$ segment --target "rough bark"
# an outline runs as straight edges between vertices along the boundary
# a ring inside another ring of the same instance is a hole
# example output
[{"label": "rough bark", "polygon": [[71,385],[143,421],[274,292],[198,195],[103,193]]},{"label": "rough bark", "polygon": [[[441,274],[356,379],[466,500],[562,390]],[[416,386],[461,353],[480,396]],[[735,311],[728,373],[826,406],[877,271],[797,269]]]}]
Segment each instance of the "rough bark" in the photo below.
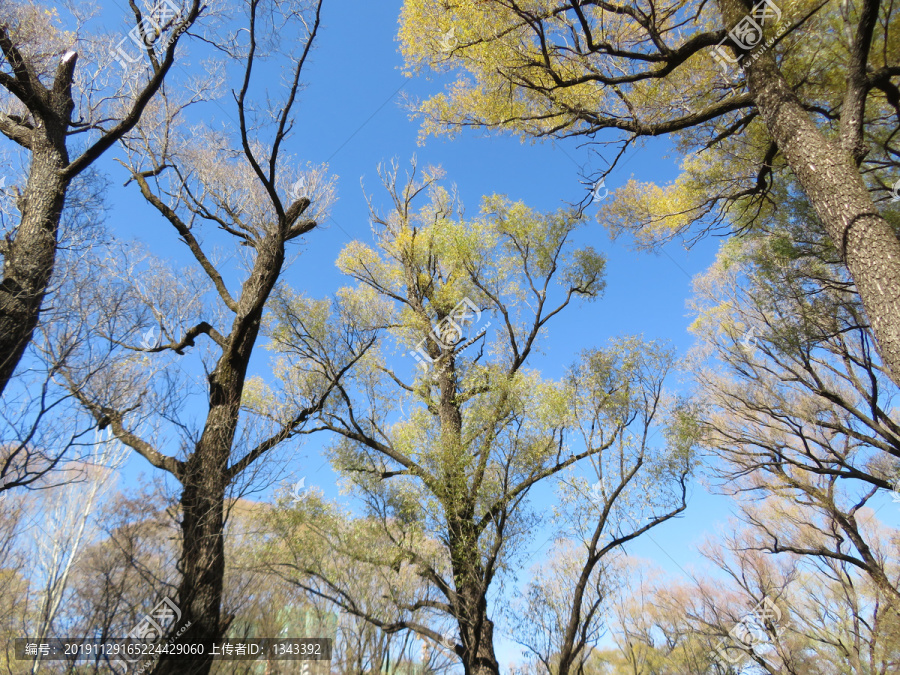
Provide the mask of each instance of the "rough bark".
[{"label": "rough bark", "polygon": [[459,622],[462,641],[462,661],[466,675],[499,675],[499,666],[494,649],[493,635],[494,625],[487,615],[486,585],[482,567],[477,559],[479,552],[477,542],[473,543],[464,537],[450,537],[453,548],[451,556],[456,584],[456,605],[455,609]]},{"label": "rough bark", "polygon": [[[178,477],[182,484],[183,547],[180,562],[181,579],[178,596],[183,605],[183,622],[192,622],[180,639],[185,642],[218,643],[226,636],[232,617],[223,617],[221,611],[225,569],[224,547],[226,490],[236,476],[272,447],[287,438],[315,407],[300,414],[277,434],[259,445],[234,464],[230,464],[233,444],[240,416],[240,405],[248,367],[259,333],[264,309],[285,265],[285,243],[316,228],[316,222],[299,218],[311,204],[307,197],[296,199],[285,210],[275,190],[275,169],[280,145],[291,126],[289,120],[304,63],[315,38],[320,21],[321,1],[315,6],[315,20],[302,53],[293,70],[293,80],[287,102],[279,113],[278,130],[272,145],[266,174],[252,149],[246,121],[245,104],[255,56],[257,10],[260,3],[255,0],[250,5],[250,52],[246,59],[243,86],[236,98],[240,124],[240,138],[245,157],[259,181],[270,197],[275,217],[275,224],[262,225],[257,237],[242,239],[257,252],[252,269],[236,302],[226,288],[221,275],[212,265],[188,227],[171,208],[150,191],[145,175],[136,175],[144,196],[175,228],[214,283],[225,306],[235,313],[228,337],[217,339],[223,351],[209,377],[209,410],[202,436]],[[152,671],[153,675],[209,675],[214,660],[208,653],[204,658],[187,663],[164,653]],[[323,394],[321,402],[329,395],[330,387]]]},{"label": "rough bark", "polygon": [[[106,131],[72,162],[69,158],[66,141],[72,125],[72,114],[75,106],[71,91],[78,55],[73,51],[67,52],[61,59],[49,88],[41,82],[34,66],[18,48],[9,25],[0,24],[0,49],[11,72],[0,72],[0,84],[21,102],[29,111],[32,120],[0,114],[0,132],[30,152],[31,160],[27,184],[19,205],[21,219],[14,237],[9,241],[0,243],[4,264],[0,286],[0,395],[4,391],[33,336],[54,269],[61,214],[70,182],[136,125],[148,103],[160,87],[172,64],[179,36],[192,25],[201,11],[200,0],[193,0],[187,14],[179,24],[161,59],[154,60],[154,73],[120,121]],[[83,112],[79,117],[91,117]]]},{"label": "rough bark", "polygon": [[72,79],[77,59],[75,53],[68,53],[62,59],[56,72],[53,86],[49,89],[41,84],[24,56],[19,52],[5,25],[0,25],[0,48],[15,77],[3,73],[0,83],[24,103],[31,113],[34,122],[3,115],[3,133],[30,151],[31,163],[25,190],[18,204],[21,215],[20,223],[11,240],[1,243],[4,261],[3,276],[0,286],[0,395],[4,389],[23,355],[37,324],[39,312],[53,271],[56,255],[58,228],[67,190],[72,176],[67,170],[69,165],[66,138],[74,105],[71,93]]},{"label": "rough bark", "polygon": [[[263,309],[284,265],[284,240],[276,235],[257,247],[259,252],[251,277],[245,282],[230,336],[216,367],[209,377],[209,411],[203,433],[179,477],[182,484],[182,550],[179,567],[182,575],[178,593],[179,606],[183,612],[182,625],[191,624],[179,638],[182,643],[218,643],[225,637],[231,618],[221,616],[225,568],[224,541],[226,489],[232,477],[231,452],[240,412],[240,405],[248,364],[258,337]],[[153,675],[208,675],[214,659],[208,652],[205,657],[187,662],[162,654],[153,671]]]},{"label": "rough bark", "polygon": [[[861,115],[858,105],[848,105],[844,113],[849,116],[844,125],[845,133],[853,135],[842,148],[841,141],[828,138],[814,124],[779,69],[773,52],[769,49],[746,67],[748,88],[769,132],[800,184],[829,236],[839,249],[856,285],[876,339],[879,352],[894,381],[900,385],[900,239],[889,223],[878,213],[857,169],[857,160],[864,152],[856,141],[857,117]],[[732,26],[747,13],[749,5],[737,0],[720,0],[725,25]],[[847,87],[856,90],[866,85],[850,81]],[[859,96],[848,96],[845,100],[855,101]]]},{"label": "rough bark", "polygon": [[[233,426],[222,418],[211,434],[205,434],[184,472],[184,484],[181,497],[182,521],[182,551],[179,566],[181,577],[178,593],[178,604],[183,613],[182,622],[191,624],[179,638],[179,642],[185,644],[204,643],[209,644],[220,640],[227,628],[221,621],[220,602],[223,590],[225,566],[224,549],[224,526],[225,470],[230,447],[222,436],[233,432]],[[157,665],[154,673],[208,673],[212,663],[212,656],[189,662],[166,661],[164,656]],[[220,413],[209,417],[224,418]]]},{"label": "rough bark", "polygon": [[464,587],[460,592],[461,600],[467,607],[470,614],[476,618],[474,625],[465,627],[462,632],[464,649],[464,667],[466,675],[499,675],[499,665],[494,650],[494,624],[487,616],[487,602],[484,594],[478,586],[474,585],[471,589]]},{"label": "rough bark", "polygon": [[4,390],[31,339],[55,264],[58,229],[69,181],[63,170],[69,163],[65,142],[65,126],[54,115],[41,120],[32,137],[32,154],[28,180],[19,204],[22,216],[15,236],[4,249],[3,279],[0,283],[0,394]]}]

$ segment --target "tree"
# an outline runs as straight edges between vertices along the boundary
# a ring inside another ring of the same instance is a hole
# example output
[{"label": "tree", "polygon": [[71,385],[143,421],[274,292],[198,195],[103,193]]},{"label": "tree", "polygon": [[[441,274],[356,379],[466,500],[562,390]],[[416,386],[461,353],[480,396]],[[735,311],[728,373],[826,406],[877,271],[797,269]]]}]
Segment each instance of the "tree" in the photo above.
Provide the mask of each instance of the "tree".
[{"label": "tree", "polygon": [[0,655],[0,668],[7,673],[24,673],[28,671],[27,663],[16,661],[14,655],[14,639],[25,634],[28,623],[28,601],[30,588],[28,578],[28,558],[25,546],[19,545],[19,539],[27,528],[23,527],[27,515],[26,500],[18,500],[0,499],[0,578],[4,591],[0,598],[0,636],[3,640],[4,648]]},{"label": "tree", "polygon": [[[432,584],[415,573],[410,563],[399,561],[394,540],[383,531],[388,527],[421,557],[428,557],[438,566],[440,545],[403,529],[403,524],[387,522],[377,516],[356,518],[346,510],[325,501],[314,487],[290,504],[284,499],[266,514],[261,531],[272,535],[264,546],[257,547],[259,564],[271,576],[301,592],[306,603],[315,608],[317,615],[328,614],[335,617],[335,637],[332,666],[342,673],[381,672],[438,673],[448,670],[458,659],[455,653],[456,630],[449,628],[445,617],[429,615],[428,608],[441,600]],[[421,638],[423,633],[438,636],[436,646]],[[408,623],[417,626],[417,631],[402,630]],[[418,646],[421,654],[417,664],[415,654]]]},{"label": "tree", "polygon": [[[561,510],[561,530],[573,533],[573,548],[553,554],[546,570],[529,583],[522,625],[532,639],[525,643],[550,674],[563,675],[582,672],[602,629],[614,562],[606,560],[621,551],[627,543],[683,512],[687,506],[687,484],[694,464],[692,449],[698,438],[693,426],[683,414],[678,401],[666,403],[663,383],[674,364],[673,351],[656,344],[641,345],[637,339],[615,341],[609,350],[588,352],[584,366],[573,368],[568,380],[575,426],[585,447],[600,447],[612,428],[615,442],[591,460],[598,480],[589,488],[576,484]],[[667,421],[666,443],[657,449],[652,442],[660,415]]]},{"label": "tree", "polygon": [[[624,583],[615,585],[612,624],[616,649],[595,653],[585,672],[609,675],[697,675],[834,675],[891,672],[900,657],[900,623],[882,591],[850,563],[826,558],[811,559],[792,553],[768,554],[754,549],[755,525],[748,525],[708,540],[700,549],[708,564],[692,572],[689,579],[678,579],[655,572],[651,575],[639,560],[626,561]],[[876,534],[877,546],[887,548],[891,533],[883,528]]]},{"label": "tree", "polygon": [[[71,183],[137,124],[147,104],[159,90],[174,61],[177,42],[201,15],[201,0],[192,0],[184,13],[167,12],[164,18],[144,14],[135,2],[130,2],[138,33],[152,69],[148,82],[135,88],[124,77],[117,91],[103,91],[106,78],[101,74],[111,59],[97,55],[98,43],[79,35],[86,19],[76,15],[76,31],[63,31],[55,25],[55,12],[30,2],[16,5],[3,4],[0,19],[0,49],[3,55],[0,85],[9,94],[0,113],[0,133],[25,150],[31,160],[26,185],[16,201],[21,216],[17,226],[0,246],[3,262],[3,277],[0,283],[0,394],[6,388],[32,337],[54,269],[58,247],[60,219]],[[93,73],[75,69],[80,51],[98,59]],[[70,137],[76,135],[89,139],[86,149],[74,159],[70,158]],[[154,45],[166,28],[172,32],[162,51]],[[170,3],[154,6],[154,10],[175,7]],[[150,26],[156,26],[161,31],[150,35]]]},{"label": "tree", "polygon": [[[895,4],[869,0],[842,3],[840,11],[824,11],[825,0],[778,3],[773,0],[722,0],[718,3],[647,0],[622,4],[604,0],[486,1],[449,4],[432,0],[405,0],[399,38],[410,70],[459,68],[468,72],[447,90],[417,106],[426,133],[451,132],[467,126],[508,130],[526,137],[594,136],[606,129],[622,132],[622,147],[603,175],[609,175],[627,148],[645,136],[673,135],[680,150],[688,152],[679,180],[667,187],[632,182],[603,211],[613,229],[632,229],[651,240],[682,233],[701,222],[705,230],[726,220],[743,229],[779,207],[773,186],[802,189],[855,282],[883,360],[896,383],[900,384],[900,246],[896,217],[878,211],[869,192],[884,194],[891,171],[899,169],[896,130],[900,115],[900,96]],[[725,68],[725,83],[716,66],[716,61]]]},{"label": "tree", "polygon": [[579,627],[579,657],[577,665],[582,667],[592,648],[606,632],[604,614],[614,576],[612,572],[612,556],[608,556],[603,565],[594,565],[587,584],[578,584],[583,568],[581,562],[583,553],[572,541],[556,542],[549,553],[547,562],[533,569],[521,601],[510,606],[511,633],[534,655],[533,672],[554,673],[560,670],[561,652],[567,648],[572,653],[573,644],[566,644],[566,632],[573,610],[577,607],[581,615],[588,615]]},{"label": "tree", "polygon": [[726,675],[712,669],[714,653],[708,637],[709,627],[688,622],[686,612],[698,595],[692,587],[686,593],[678,580],[664,577],[642,560],[624,556],[614,562],[611,572],[616,578],[607,603],[607,618],[614,647],[592,651],[582,671],[588,675],[689,675],[705,674]]},{"label": "tree", "polygon": [[[604,258],[589,247],[573,250],[571,242],[584,219],[569,210],[544,215],[499,196],[484,198],[479,218],[463,219],[455,197],[439,186],[440,170],[426,169],[418,179],[415,164],[405,184],[398,183],[398,165],[379,171],[394,207],[385,215],[372,206],[375,247],[356,241],[346,246],[337,263],[359,286],[341,292],[347,306],[366,317],[378,316],[384,329],[379,343],[319,415],[318,427],[336,433],[332,463],[366,505],[366,518],[350,523],[331,510],[310,507],[299,515],[306,535],[303,558],[290,562],[296,581],[315,593],[326,595],[343,611],[363,617],[386,632],[411,631],[440,644],[449,642],[467,673],[498,673],[492,612],[488,602],[493,584],[512,568],[538,516],[529,510],[526,499],[533,486],[608,454],[618,441],[631,451],[627,436],[634,417],[645,418],[643,388],[631,385],[639,368],[629,370],[644,352],[629,342],[581,358],[582,388],[545,380],[525,366],[547,324],[577,296],[595,299],[603,289]],[[387,617],[370,611],[358,598],[354,574],[329,561],[328,550],[335,550],[397,581],[391,596],[397,610]],[[579,410],[591,410],[602,427],[578,449],[568,450],[565,440],[578,434],[577,418],[589,425]],[[419,362],[411,380],[386,357],[396,346],[412,346],[408,368]],[[427,591],[407,579],[417,575]],[[652,357],[646,367],[658,377]],[[449,622],[453,632],[441,634]]]},{"label": "tree", "polygon": [[[306,174],[310,192],[281,202],[288,185],[281,148],[292,128],[292,114],[302,72],[319,28],[321,3],[247,1],[238,35],[210,37],[236,68],[239,87],[234,96],[238,121],[233,148],[227,133],[203,127],[188,129],[178,119],[200,95],[184,100],[164,92],[123,143],[129,152],[125,165],[142,196],[174,230],[196,262],[196,269],[175,274],[168,266],[139,255],[110,255],[94,264],[105,269],[104,282],[70,296],[72,319],[55,327],[59,351],[73,354],[63,374],[68,387],[101,429],[109,427],[117,438],[175,481],[180,490],[181,528],[180,579],[176,598],[185,628],[181,641],[212,644],[225,636],[232,618],[222,614],[227,496],[248,486],[262,458],[303,432],[305,425],[372,341],[365,326],[346,321],[325,302],[304,301],[306,313],[287,331],[272,337],[298,366],[282,392],[269,391],[261,380],[248,381],[248,370],[271,300],[290,291],[277,285],[289,261],[291,242],[314,230],[333,199],[332,185],[322,169]],[[282,104],[269,97],[263,118],[255,118],[253,75],[280,58],[287,74]],[[155,665],[154,674],[209,673],[213,658],[207,653],[188,665],[164,654]],[[220,233],[241,254],[230,268],[215,260],[202,236]],[[196,428],[187,409],[197,396],[208,407],[204,421]],[[197,358],[193,369],[179,363],[188,350]],[[142,421],[153,431],[137,431]],[[177,439],[179,447],[165,448]]]},{"label": "tree", "polygon": [[[74,474],[65,485],[50,491],[47,499],[42,500],[41,509],[45,514],[41,528],[43,536],[35,539],[36,554],[33,559],[40,585],[40,607],[34,627],[34,637],[39,641],[46,639],[50,634],[68,589],[71,575],[90,537],[89,520],[96,515],[97,504],[104,492],[114,485],[113,474],[123,465],[128,449],[118,443],[98,439],[96,450],[85,466],[68,467],[68,473]],[[42,656],[38,654],[34,659],[31,671],[33,675],[39,671]],[[85,473],[83,480],[78,480],[77,473]]]},{"label": "tree", "polygon": [[[27,357],[27,368],[21,368],[16,377],[3,392],[0,408],[0,496],[16,488],[47,490],[52,484],[51,473],[61,465],[90,460],[95,438],[92,432],[92,425],[79,414],[79,407],[70,394],[55,382],[61,364],[46,349],[45,333],[39,326]],[[83,255],[105,235],[101,223],[104,213],[104,204],[101,197],[105,184],[89,169],[71,182],[60,223],[59,250],[48,292],[52,294],[64,283],[91,283],[91,273],[83,266]],[[47,324],[52,309],[43,314]],[[56,479],[64,480],[62,473]]]},{"label": "tree", "polygon": [[[161,597],[173,597],[178,582],[176,566],[180,547],[180,529],[177,522],[177,504],[170,503],[157,488],[130,495],[118,493],[109,496],[99,509],[95,539],[83,552],[73,569],[70,593],[60,612],[55,634],[103,640],[125,636],[150,612]],[[93,659],[68,660],[64,667],[81,669],[79,673],[109,673],[116,658],[111,655],[97,652]]]},{"label": "tree", "polygon": [[742,507],[745,517],[757,527],[756,548],[773,553],[786,552],[846,562],[865,572],[896,610],[900,610],[900,590],[896,579],[889,574],[887,560],[895,553],[872,546],[865,515],[870,499],[893,488],[900,473],[900,418],[893,402],[897,391],[878,359],[858,295],[840,260],[839,249],[804,215],[801,204],[793,204],[795,219],[772,223],[768,232],[730,242],[720,253],[717,263],[697,283],[695,329],[701,342],[694,370],[699,386],[704,444],[719,460],[712,466],[725,491],[765,496],[780,506],[764,511],[749,503]]}]

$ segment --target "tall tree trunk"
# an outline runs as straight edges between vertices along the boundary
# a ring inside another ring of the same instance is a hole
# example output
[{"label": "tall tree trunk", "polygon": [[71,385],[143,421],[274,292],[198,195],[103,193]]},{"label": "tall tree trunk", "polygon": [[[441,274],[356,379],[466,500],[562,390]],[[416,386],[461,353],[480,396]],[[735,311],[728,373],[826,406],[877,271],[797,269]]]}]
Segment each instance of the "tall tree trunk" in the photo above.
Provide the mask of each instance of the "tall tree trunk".
[{"label": "tall tree trunk", "polygon": [[[3,115],[2,134],[31,152],[31,165],[25,191],[19,206],[21,218],[14,240],[0,243],[4,264],[0,286],[0,395],[5,390],[34,333],[54,267],[60,219],[67,191],[72,178],[82,172],[137,124],[145,108],[160,87],[174,60],[175,49],[181,35],[193,24],[204,7],[199,0],[191,0],[188,11],[183,17],[163,53],[159,53],[151,80],[139,90],[121,118],[70,163],[66,142],[75,106],[72,90],[78,54],[67,50],[56,67],[50,87],[45,86],[37,74],[44,67],[33,60],[34,56],[20,50],[20,36],[4,20],[0,22],[0,52],[12,72],[6,71],[1,87],[27,108],[31,118]],[[77,116],[83,120],[91,120],[100,109],[90,105]]]},{"label": "tall tree trunk", "polygon": [[463,663],[466,675],[499,675],[499,666],[494,649],[494,624],[487,616],[487,601],[480,583],[465,583],[457,589],[463,616],[468,618],[469,622],[461,622],[464,654]]},{"label": "tall tree trunk", "polygon": [[[569,675],[578,658],[583,655],[584,643],[583,638],[579,631],[584,620],[582,613],[586,590],[592,573],[599,560],[598,556],[591,555],[582,569],[574,589],[571,609],[568,623],[566,624],[559,655],[557,675]],[[592,548],[596,549],[603,527],[597,527],[593,536]]]},{"label": "tall tree trunk", "polygon": [[225,575],[224,520],[225,495],[228,483],[228,464],[237,421],[245,368],[232,369],[227,366],[227,357],[223,358],[210,378],[211,406],[204,431],[180,478],[183,486],[181,498],[182,516],[182,551],[180,561],[181,579],[178,592],[178,605],[182,612],[181,625],[170,627],[170,633],[184,626],[189,626],[177,641],[182,644],[206,642],[206,656],[193,661],[181,661],[162,655],[153,670],[154,675],[207,675],[212,665],[209,644],[220,642],[226,634],[230,620],[222,620],[221,609]]},{"label": "tall tree trunk", "polygon": [[65,129],[48,116],[32,134],[32,154],[28,180],[19,204],[21,218],[15,237],[8,243],[0,242],[4,255],[4,267],[0,284],[0,395],[9,382],[31,339],[37,325],[41,306],[54,268],[59,224],[69,180],[62,172],[69,162],[65,141]]},{"label": "tall tree trunk", "polygon": [[493,622],[488,618],[487,605],[487,592],[489,584],[481,559],[481,550],[471,514],[463,511],[464,518],[457,516],[452,519],[450,530],[450,555],[456,589],[453,609],[459,625],[463,646],[462,661],[466,675],[499,675],[499,668],[494,649]]},{"label": "tall tree trunk", "polygon": [[[748,88],[771,136],[797,178],[827,233],[839,249],[855,283],[877,342],[878,350],[895,383],[900,384],[900,239],[889,223],[879,214],[862,180],[853,156],[840,143],[825,136],[814,124],[779,69],[773,52],[769,49],[746,67]],[[719,0],[726,26],[733,26],[749,11],[748,4],[738,0]]]},{"label": "tall tree trunk", "polygon": [[169,660],[162,655],[154,671],[155,675],[176,675],[180,674],[205,675],[211,668],[213,658],[209,654],[209,644],[218,642],[223,636],[220,605],[223,590],[225,566],[224,549],[224,487],[214,474],[201,462],[186,474],[186,483],[181,496],[183,548],[180,563],[182,577],[178,592],[178,604],[183,614],[180,626],[190,624],[177,641],[182,644],[207,643],[206,656],[191,662]]},{"label": "tall tree trunk", "polygon": [[[180,643],[204,642],[208,644],[220,642],[226,635],[231,619],[221,617],[225,569],[224,536],[225,492],[232,478],[229,462],[240,413],[240,405],[248,365],[259,333],[263,309],[284,265],[284,239],[274,235],[257,246],[258,255],[251,274],[243,284],[240,302],[231,330],[215,369],[208,377],[209,395],[209,410],[202,436],[178,477],[182,484],[182,552],[180,562],[182,576],[178,594],[179,606],[183,613],[181,626],[191,623],[179,638]],[[208,656],[189,662],[176,660],[164,654],[156,664],[153,675],[209,675],[213,660]]]},{"label": "tall tree trunk", "polygon": [[464,458],[467,452],[462,439],[462,414],[457,396],[456,380],[457,376],[454,358],[450,355],[442,366],[438,379],[440,394],[438,405],[440,424],[440,440],[443,456],[445,479],[445,507],[448,519],[451,564],[456,586],[455,615],[459,624],[463,646],[462,661],[466,675],[499,675],[498,663],[494,652],[493,635],[493,622],[488,619],[486,594],[489,583],[480,557],[479,536],[474,519],[474,496],[470,494]]}]

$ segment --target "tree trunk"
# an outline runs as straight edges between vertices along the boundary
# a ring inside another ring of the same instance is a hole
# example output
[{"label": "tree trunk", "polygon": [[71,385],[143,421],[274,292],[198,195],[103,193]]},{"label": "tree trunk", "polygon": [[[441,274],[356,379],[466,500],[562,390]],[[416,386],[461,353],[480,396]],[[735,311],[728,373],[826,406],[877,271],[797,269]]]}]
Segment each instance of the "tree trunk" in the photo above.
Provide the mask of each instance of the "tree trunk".
[{"label": "tree trunk", "polygon": [[155,675],[174,675],[178,674],[205,675],[212,665],[212,657],[208,656],[210,643],[217,643],[223,635],[220,618],[220,601],[222,596],[225,568],[223,531],[224,527],[224,491],[201,465],[199,471],[194,471],[181,495],[183,548],[180,564],[182,576],[178,592],[178,604],[183,614],[180,625],[172,627],[174,631],[190,622],[190,627],[176,640],[182,644],[206,643],[206,657],[191,662],[168,660],[162,655],[154,671]]},{"label": "tree trunk", "polygon": [[25,351],[37,325],[40,311],[54,267],[55,262],[59,222],[69,181],[62,173],[69,162],[65,141],[65,129],[57,126],[50,117],[40,123],[32,135],[32,156],[27,185],[19,203],[21,219],[14,239],[5,245],[3,277],[0,283],[0,395],[4,391]]},{"label": "tree trunk", "polygon": [[[181,626],[190,625],[177,640],[182,643],[206,642],[208,655],[210,644],[220,642],[226,635],[231,619],[222,620],[221,611],[225,572],[224,525],[225,492],[231,480],[229,461],[240,414],[240,404],[248,366],[260,328],[262,311],[284,265],[284,240],[275,237],[258,246],[259,253],[250,276],[243,284],[240,303],[231,331],[215,368],[208,378],[209,392],[209,409],[203,433],[179,478],[183,487],[181,499],[183,540],[180,566],[182,575],[178,595],[179,606],[183,612]],[[213,660],[211,656],[193,661],[178,661],[164,654],[156,664],[152,675],[209,675]]]},{"label": "tree trunk", "polygon": [[[569,620],[566,626],[559,654],[557,675],[569,675],[572,669],[585,646],[579,630],[583,623],[582,610],[586,589],[590,580],[590,576],[599,560],[597,556],[590,556],[582,569],[574,589]],[[597,527],[593,536],[592,547],[596,548],[603,527]]]},{"label": "tree trunk", "polygon": [[457,397],[455,363],[452,355],[438,377],[440,396],[438,406],[440,421],[440,441],[443,453],[445,490],[445,507],[448,519],[448,534],[451,562],[456,586],[455,615],[459,625],[463,646],[462,661],[465,675],[499,675],[498,663],[494,652],[493,635],[493,622],[488,619],[486,594],[489,583],[482,563],[477,526],[474,522],[474,498],[469,492],[464,465],[467,451],[462,441],[462,415]]},{"label": "tree trunk", "polygon": [[[221,601],[223,593],[225,569],[224,534],[224,511],[228,464],[238,417],[238,407],[243,380],[243,370],[238,374],[221,363],[210,378],[211,407],[203,434],[194,452],[186,463],[181,480],[183,487],[181,498],[182,516],[182,550],[179,567],[182,575],[178,592],[178,605],[182,612],[181,624],[170,627],[170,635],[181,627],[189,625],[177,641],[182,644],[206,642],[206,656],[193,661],[179,661],[162,654],[153,671],[153,675],[208,675],[214,658],[209,655],[211,644],[220,642],[227,632],[230,621],[221,619]],[[218,382],[227,382],[228,387],[220,387]]]},{"label": "tree trunk", "polygon": [[[889,223],[879,214],[862,180],[854,160],[839,142],[828,138],[818,130],[778,68],[773,52],[769,49],[746,67],[748,88],[771,136],[797,178],[826,231],[840,251],[855,283],[877,342],[878,351],[894,382],[900,385],[900,239]],[[725,26],[732,26],[750,10],[739,0],[720,0]]]},{"label": "tree trunk", "polygon": [[466,675],[499,675],[499,666],[494,652],[493,635],[494,626],[492,621],[487,618],[487,601],[478,584],[466,584],[457,590],[462,607],[463,616],[469,618],[470,623],[461,622],[464,655],[463,660],[464,671]]}]

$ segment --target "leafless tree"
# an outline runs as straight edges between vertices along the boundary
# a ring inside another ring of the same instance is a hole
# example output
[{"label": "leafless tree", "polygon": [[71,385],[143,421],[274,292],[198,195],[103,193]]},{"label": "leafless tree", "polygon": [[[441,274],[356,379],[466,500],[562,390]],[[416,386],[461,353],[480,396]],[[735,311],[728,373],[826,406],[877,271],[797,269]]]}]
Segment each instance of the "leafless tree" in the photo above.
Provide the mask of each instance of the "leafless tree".
[{"label": "leafless tree", "polygon": [[0,582],[4,590],[0,597],[0,633],[4,647],[0,655],[0,670],[5,673],[19,675],[28,672],[30,664],[24,661],[16,662],[14,656],[14,639],[25,634],[29,624],[29,605],[30,595],[28,547],[22,543],[28,527],[28,513],[34,502],[34,496],[30,494],[28,499],[13,500],[6,498],[0,499]]},{"label": "leafless tree", "polygon": [[[157,93],[174,62],[176,48],[182,35],[194,24],[203,9],[201,0],[192,0],[183,12],[147,17],[134,0],[129,1],[145,56],[150,62],[149,80],[137,87],[133,79],[124,79],[112,92],[101,90],[110,57],[97,55],[95,39],[71,37],[79,34],[86,17],[75,13],[76,31],[66,32],[54,24],[55,10],[30,2],[18,4],[5,1],[0,6],[0,49],[3,55],[0,86],[6,95],[0,100],[0,133],[25,151],[30,160],[26,183],[16,199],[20,220],[0,245],[4,265],[0,285],[0,394],[5,390],[34,333],[56,263],[60,221],[71,182],[135,126],[149,101]],[[70,155],[71,136],[80,136],[88,146],[73,159]],[[170,32],[164,46],[155,44],[162,33],[149,34],[151,24]],[[85,50],[89,57],[82,69],[76,68],[79,57]]]},{"label": "leafless tree", "polygon": [[844,561],[865,572],[899,611],[900,595],[896,578],[887,573],[886,561],[897,553],[875,548],[868,542],[864,515],[872,498],[895,488],[900,470],[900,418],[894,402],[897,392],[874,350],[874,340],[855,287],[840,262],[840,252],[811,221],[800,218],[773,224],[771,235],[751,237],[725,253],[698,285],[698,320],[695,325],[701,337],[697,374],[704,408],[701,417],[707,447],[721,460],[712,465],[725,491],[751,496],[791,497],[775,520],[747,500],[744,515],[756,528],[758,549],[774,553],[787,552]]},{"label": "leafless tree", "polygon": [[[93,529],[92,521],[103,493],[114,485],[113,475],[122,465],[127,455],[127,448],[117,442],[101,441],[96,444],[95,451],[83,467],[74,465],[67,472],[84,473],[84,480],[69,479],[65,485],[46,492],[40,510],[39,536],[34,537],[35,554],[32,559],[35,567],[34,579],[39,584],[40,604],[34,628],[34,637],[40,641],[48,637],[67,593],[71,574],[80,557]],[[31,671],[33,675],[39,671],[42,656],[38,654],[34,659]]]},{"label": "leafless tree", "polygon": [[[39,327],[16,377],[3,392],[0,408],[0,495],[17,488],[44,490],[66,478],[61,474],[55,479],[50,475],[56,468],[76,462],[89,460],[96,444],[94,424],[80,413],[80,408],[72,395],[58,383],[59,368],[66,357],[65,353],[54,355],[46,349],[46,331]],[[85,263],[85,254],[106,236],[101,224],[105,206],[101,197],[105,184],[89,170],[76,177],[70,186],[60,225],[59,253],[50,285],[50,294],[55,293],[60,287],[94,283],[96,274]],[[52,322],[53,307],[43,310],[44,327]]]},{"label": "leafless tree", "polygon": [[[180,529],[177,522],[177,504],[173,505],[158,488],[150,488],[133,495],[113,494],[98,509],[94,540],[87,546],[74,567],[70,584],[71,590],[57,620],[55,634],[105,640],[126,636],[160,598],[174,596],[178,582],[176,566],[180,544]],[[94,659],[83,659],[61,662],[65,668],[78,667],[92,673],[110,673],[110,656],[98,654]]]},{"label": "leafless tree", "polygon": [[[278,395],[257,383],[248,388],[248,367],[263,326],[267,302],[290,291],[277,285],[289,259],[291,242],[314,230],[331,203],[332,186],[321,170],[307,173],[308,193],[298,195],[287,179],[281,149],[293,126],[292,117],[303,70],[319,28],[321,3],[249,1],[240,5],[239,31],[214,38],[237,71],[235,149],[223,132],[180,125],[179,114],[198,97],[182,100],[165,92],[148,106],[148,113],[123,142],[128,150],[127,168],[141,195],[169,225],[196,262],[195,272],[172,273],[167,267],[135,255],[105,260],[107,282],[70,298],[80,318],[58,327],[59,349],[77,350],[64,372],[68,387],[101,428],[111,428],[115,437],[174,479],[180,489],[182,547],[178,567],[181,577],[177,593],[186,643],[214,643],[225,635],[233,617],[221,615],[226,556],[224,545],[227,498],[267,453],[301,433],[308,418],[323,406],[339,381],[372,342],[365,328],[329,311],[327,302],[316,305],[317,312],[300,315],[292,330],[282,336],[300,370]],[[281,57],[287,84],[281,105],[268,100],[269,109],[258,117],[251,93],[255,74]],[[208,654],[188,665],[164,654],[156,664],[154,673],[209,673],[213,658]],[[233,269],[218,261],[203,236],[221,234],[237,252]],[[205,398],[208,411],[200,428],[194,428],[187,406],[194,397]],[[169,425],[180,447],[165,448],[169,440],[160,425]],[[140,434],[142,420],[154,419],[154,436]],[[188,350],[199,358],[195,369],[184,367]],[[264,139],[267,121],[273,120],[270,138]]]},{"label": "leafless tree", "polygon": [[[693,570],[689,579],[650,570],[646,563],[632,559],[621,563],[622,582],[613,587],[611,631],[616,648],[595,653],[586,672],[681,675],[707,673],[714,675],[830,675],[892,672],[900,657],[900,622],[887,597],[866,574],[847,561],[789,553],[770,554],[757,549],[755,525],[746,526],[708,538],[701,550],[707,564]],[[875,548],[889,548],[890,530],[880,525],[869,528]],[[805,534],[819,537],[814,529]]]}]

